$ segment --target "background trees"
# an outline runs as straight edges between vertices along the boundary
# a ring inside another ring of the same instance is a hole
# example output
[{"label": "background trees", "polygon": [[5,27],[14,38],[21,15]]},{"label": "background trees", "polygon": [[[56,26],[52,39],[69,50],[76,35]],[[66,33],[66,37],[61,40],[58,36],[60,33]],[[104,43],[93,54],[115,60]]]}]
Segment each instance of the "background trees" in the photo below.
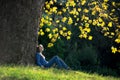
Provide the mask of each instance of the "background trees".
[{"label": "background trees", "polygon": [[[49,0],[45,2],[45,4],[42,17],[38,34],[39,36],[39,43],[41,43],[47,48],[45,56],[46,55],[50,57],[56,54],[60,56],[70,65],[75,69],[81,69],[81,66],[101,66],[105,66],[119,69],[118,65],[120,60],[118,59],[119,55],[120,47],[119,49],[120,39],[120,32],[119,13],[119,9],[118,7],[120,3],[113,0],[64,0]],[[114,53],[119,53],[117,54],[112,54]]]}]

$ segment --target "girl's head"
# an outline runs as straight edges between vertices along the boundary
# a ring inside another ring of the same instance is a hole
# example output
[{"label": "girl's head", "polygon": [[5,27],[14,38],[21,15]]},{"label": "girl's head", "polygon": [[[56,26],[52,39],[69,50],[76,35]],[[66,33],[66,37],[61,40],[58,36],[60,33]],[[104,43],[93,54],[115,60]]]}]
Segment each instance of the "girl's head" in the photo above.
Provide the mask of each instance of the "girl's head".
[{"label": "girl's head", "polygon": [[39,44],[37,47],[37,52],[43,52],[44,50],[44,48],[42,44]]}]

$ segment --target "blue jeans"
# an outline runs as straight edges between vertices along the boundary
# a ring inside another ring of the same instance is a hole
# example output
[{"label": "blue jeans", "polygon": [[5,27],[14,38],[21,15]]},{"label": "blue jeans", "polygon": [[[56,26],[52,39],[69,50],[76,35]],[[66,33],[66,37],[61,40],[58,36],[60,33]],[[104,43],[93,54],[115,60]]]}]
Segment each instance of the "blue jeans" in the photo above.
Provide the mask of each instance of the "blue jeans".
[{"label": "blue jeans", "polygon": [[57,56],[55,56],[50,60],[49,60],[47,64],[43,65],[46,67],[50,67],[54,65],[52,64],[56,64],[58,68],[63,68],[67,69],[68,67],[66,63],[65,65],[65,63],[62,59]]}]

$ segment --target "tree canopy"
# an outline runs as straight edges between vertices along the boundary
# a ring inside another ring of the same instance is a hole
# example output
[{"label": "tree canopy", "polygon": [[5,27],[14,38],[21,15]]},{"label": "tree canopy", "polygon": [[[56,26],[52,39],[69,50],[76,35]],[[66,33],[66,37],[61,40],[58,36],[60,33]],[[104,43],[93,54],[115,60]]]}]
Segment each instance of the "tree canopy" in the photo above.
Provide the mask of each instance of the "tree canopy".
[{"label": "tree canopy", "polygon": [[73,38],[70,36],[76,36],[80,38],[78,39],[82,39],[93,40],[94,38],[93,33],[99,32],[101,34],[105,37],[106,37],[110,38],[111,42],[111,49],[112,53],[120,53],[120,16],[119,17],[120,10],[118,7],[120,6],[120,2],[116,2],[113,0],[47,0],[45,3],[42,16],[39,30],[38,35],[42,37],[45,36],[47,36],[49,41],[48,43],[48,47],[52,47],[56,41],[57,40],[62,38],[63,37],[67,39],[65,40],[69,40]]}]

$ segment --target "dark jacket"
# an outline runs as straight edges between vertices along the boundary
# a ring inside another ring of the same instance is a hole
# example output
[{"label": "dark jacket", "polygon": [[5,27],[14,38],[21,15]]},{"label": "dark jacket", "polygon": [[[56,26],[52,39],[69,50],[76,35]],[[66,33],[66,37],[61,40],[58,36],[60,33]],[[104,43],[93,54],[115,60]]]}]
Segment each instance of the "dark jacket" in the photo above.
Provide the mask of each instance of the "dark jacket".
[{"label": "dark jacket", "polygon": [[36,64],[39,66],[43,66],[48,63],[40,54],[38,51],[36,54]]}]

